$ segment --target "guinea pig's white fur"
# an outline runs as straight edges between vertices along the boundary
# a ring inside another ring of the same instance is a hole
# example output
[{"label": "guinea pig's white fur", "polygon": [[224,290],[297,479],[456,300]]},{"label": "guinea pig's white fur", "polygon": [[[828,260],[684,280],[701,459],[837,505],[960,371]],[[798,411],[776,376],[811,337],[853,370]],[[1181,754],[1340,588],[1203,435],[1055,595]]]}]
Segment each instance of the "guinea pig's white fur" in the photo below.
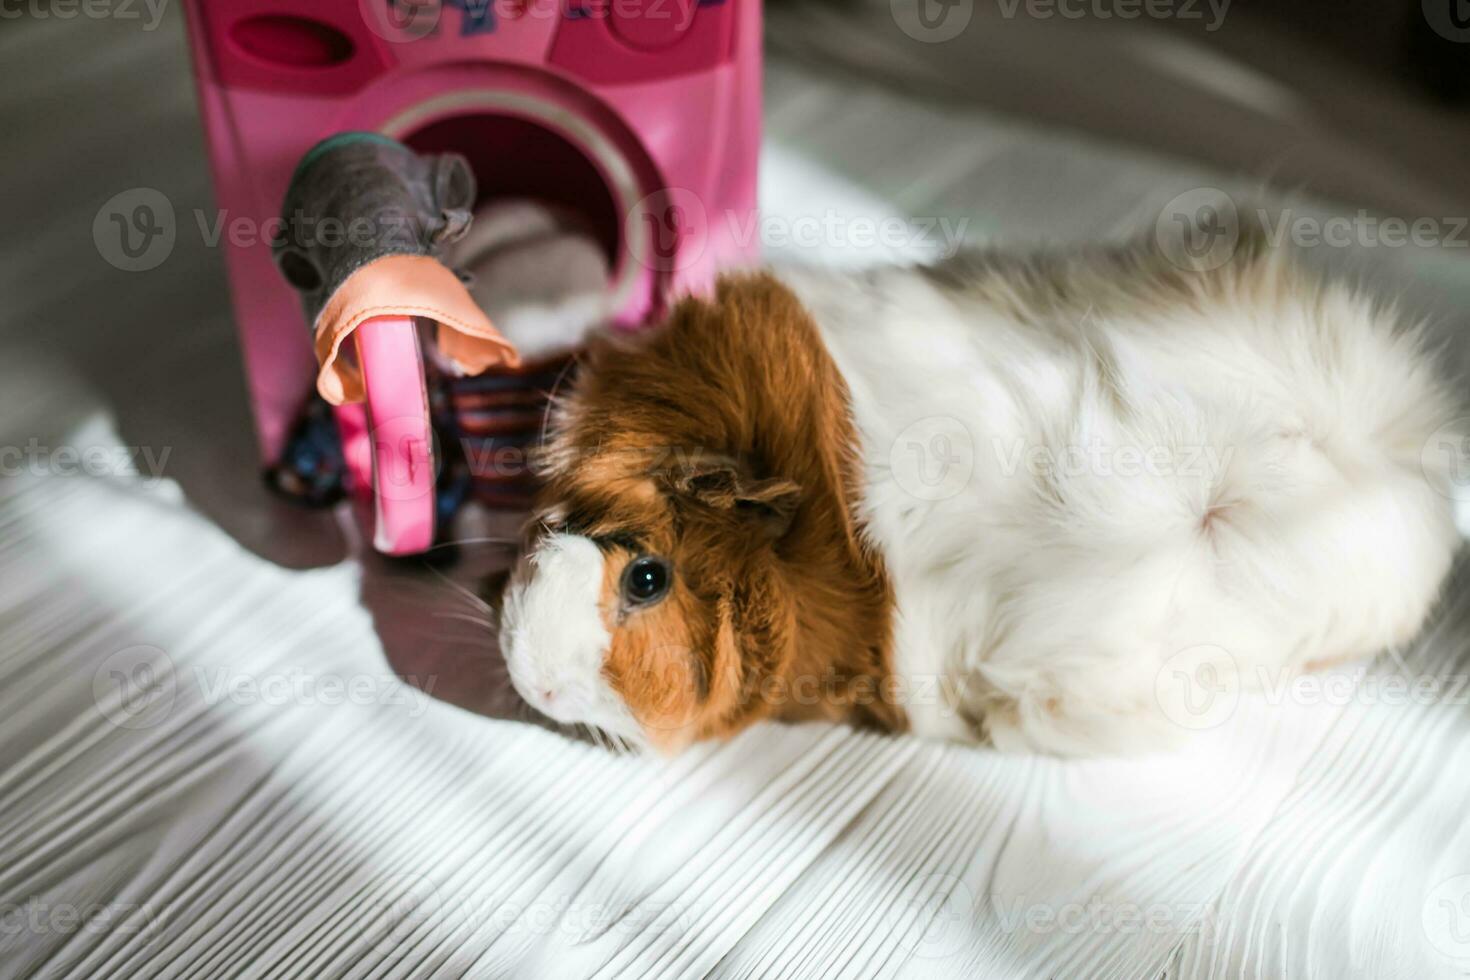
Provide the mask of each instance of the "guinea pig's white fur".
[{"label": "guinea pig's white fur", "polygon": [[[1319,282],[1270,249],[1247,250],[1219,271],[1179,270],[1145,246],[1031,259],[977,252],[935,268],[886,268],[856,272],[793,267],[778,274],[810,314],[847,387],[861,476],[855,508],[866,540],[882,558],[894,602],[888,668],[900,682],[906,723],[917,734],[1061,754],[1142,751],[1178,735],[1188,685],[1159,683],[1161,670],[1209,671],[1251,687],[1316,663],[1366,656],[1413,637],[1432,607],[1459,543],[1442,474],[1420,461],[1431,436],[1458,417],[1456,403],[1436,378],[1416,330],[1352,288]],[[502,641],[516,688],[534,705],[564,721],[584,721],[637,741],[641,730],[603,678],[607,612],[599,550],[584,539],[557,534],[542,538],[506,595]]]},{"label": "guinea pig's white fur", "polygon": [[502,649],[516,687],[526,701],[549,718],[567,724],[591,724],[609,733],[636,736],[636,727],[626,707],[601,674],[602,660],[612,639],[599,613],[603,574],[603,557],[596,545],[583,536],[556,534],[548,536],[528,558],[533,570],[521,586],[508,590],[502,614],[504,625]]},{"label": "guinea pig's white fur", "polygon": [[[851,390],[868,475],[863,510],[898,594],[894,668],[901,676],[957,678],[970,700],[959,713],[935,698],[914,698],[907,711],[915,732],[958,738],[971,735],[964,716],[981,718],[996,745],[1072,754],[1155,745],[1161,718],[1189,717],[1156,697],[1189,694],[1189,684],[1155,683],[1165,660],[1193,672],[1208,658],[1249,685],[1310,663],[1360,656],[1410,638],[1433,602],[1458,541],[1449,504],[1422,473],[1421,453],[1433,432],[1456,415],[1410,333],[1345,288],[1314,289],[1262,265],[1231,303],[1090,315],[1066,324],[1028,314],[1023,321],[978,296],[967,302],[906,269],[875,273],[860,290],[823,273],[800,274],[787,280],[813,311]],[[951,496],[917,500],[903,464],[904,442],[948,434],[956,466],[974,465],[967,482]],[[956,431],[969,433],[969,446],[953,445]]]}]

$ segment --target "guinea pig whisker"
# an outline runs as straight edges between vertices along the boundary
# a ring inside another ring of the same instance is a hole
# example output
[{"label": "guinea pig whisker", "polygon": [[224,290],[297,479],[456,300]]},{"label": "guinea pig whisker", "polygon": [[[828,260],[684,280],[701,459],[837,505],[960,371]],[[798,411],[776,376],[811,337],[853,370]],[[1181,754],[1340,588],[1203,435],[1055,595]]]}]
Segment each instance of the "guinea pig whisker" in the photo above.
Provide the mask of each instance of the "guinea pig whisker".
[{"label": "guinea pig whisker", "polygon": [[605,748],[599,740],[596,733],[591,726],[584,723],[577,723],[574,728],[579,731],[583,737],[590,741],[595,745]]},{"label": "guinea pig whisker", "polygon": [[552,414],[559,405],[559,395],[561,387],[576,361],[569,361],[557,375],[551,386],[543,413],[539,435],[538,444],[546,443],[547,432]]},{"label": "guinea pig whisker", "polygon": [[634,750],[628,741],[621,735],[614,733],[608,733],[621,754],[633,754]]},{"label": "guinea pig whisker", "polygon": [[437,569],[431,569],[451,591],[451,593],[469,602],[473,608],[480,610],[488,616],[494,616],[494,611],[488,602],[463,585],[454,581]]},{"label": "guinea pig whisker", "polygon": [[487,625],[494,621],[483,610],[476,607],[464,607],[458,605],[450,608],[435,610],[431,613],[433,618],[455,618]]},{"label": "guinea pig whisker", "polygon": [[[447,632],[443,629],[433,629],[421,627],[406,628],[403,632],[403,636],[431,641],[440,644],[469,646],[479,649],[484,647],[484,638],[477,634],[473,640],[463,635],[455,636],[462,631],[455,630]],[[474,624],[483,628],[483,624]]]},{"label": "guinea pig whisker", "polygon": [[584,731],[594,744],[611,754],[617,755],[628,754],[628,747],[621,737],[611,732],[606,731],[594,725],[579,722],[578,727]]},{"label": "guinea pig whisker", "polygon": [[441,549],[477,544],[491,544],[502,545],[511,549],[518,547],[519,542],[514,538],[487,536],[480,537],[458,538],[442,542],[424,549],[422,553],[426,554]]},{"label": "guinea pig whisker", "polygon": [[450,619],[464,622],[493,631],[495,625],[487,619],[467,613],[441,611],[433,614],[435,619]]}]

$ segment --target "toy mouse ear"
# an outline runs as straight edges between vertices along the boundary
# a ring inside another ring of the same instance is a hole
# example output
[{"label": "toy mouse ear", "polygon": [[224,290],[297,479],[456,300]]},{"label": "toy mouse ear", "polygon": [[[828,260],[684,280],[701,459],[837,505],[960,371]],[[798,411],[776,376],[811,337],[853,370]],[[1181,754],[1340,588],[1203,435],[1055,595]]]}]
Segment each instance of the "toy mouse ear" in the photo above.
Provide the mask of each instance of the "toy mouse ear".
[{"label": "toy mouse ear", "polygon": [[456,153],[444,153],[434,158],[434,203],[440,207],[440,223],[432,235],[435,245],[447,245],[464,237],[473,219],[470,209],[475,207],[475,173],[469,166],[469,161]]},{"label": "toy mouse ear", "polygon": [[295,289],[302,292],[310,292],[320,288],[323,282],[323,277],[312,260],[302,250],[295,246],[278,246],[274,256],[277,265],[287,282]]},{"label": "toy mouse ear", "polygon": [[458,154],[448,153],[435,157],[433,173],[435,201],[440,209],[446,211],[472,211],[477,195],[477,186],[473,171],[466,158]]},{"label": "toy mouse ear", "polygon": [[709,507],[732,511],[751,521],[770,538],[779,539],[789,530],[801,498],[801,486],[783,478],[756,479],[749,476],[737,461],[724,457],[703,457],[676,466],[666,474],[666,481],[670,488]]},{"label": "toy mouse ear", "polygon": [[441,222],[432,235],[432,241],[437,245],[446,245],[458,241],[468,232],[473,220],[473,215],[467,210],[459,209],[441,211]]},{"label": "toy mouse ear", "polygon": [[434,199],[440,210],[441,222],[431,235],[434,245],[446,245],[461,239],[472,224],[472,210],[477,194],[475,177],[467,160],[459,154],[443,154],[433,159]]}]

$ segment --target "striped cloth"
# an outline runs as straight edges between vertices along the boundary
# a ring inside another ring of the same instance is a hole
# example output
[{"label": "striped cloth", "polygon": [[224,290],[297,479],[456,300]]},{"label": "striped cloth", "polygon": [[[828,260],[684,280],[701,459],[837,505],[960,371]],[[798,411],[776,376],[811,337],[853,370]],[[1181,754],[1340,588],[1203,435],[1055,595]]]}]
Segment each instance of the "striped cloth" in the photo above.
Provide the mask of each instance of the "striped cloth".
[{"label": "striped cloth", "polygon": [[463,467],[461,479],[468,479],[468,493],[477,503],[494,508],[522,509],[528,505],[536,485],[528,466],[528,452],[539,442],[550,397],[575,364],[572,355],[563,355],[522,364],[519,369],[500,369],[472,378],[441,378],[440,385],[444,413],[436,421],[442,434],[451,436],[455,446],[445,449],[447,473],[454,466]]},{"label": "striped cloth", "polygon": [[[529,454],[539,440],[550,396],[575,363],[572,355],[564,354],[525,363],[517,369],[500,369],[472,378],[454,378],[427,365],[431,417],[440,455],[436,497],[438,527],[445,528],[468,499],[494,509],[525,509],[537,486],[528,466]],[[309,506],[330,506],[344,497],[345,464],[331,408],[313,391],[303,406],[279,461],[266,469],[266,483],[283,496]]]}]

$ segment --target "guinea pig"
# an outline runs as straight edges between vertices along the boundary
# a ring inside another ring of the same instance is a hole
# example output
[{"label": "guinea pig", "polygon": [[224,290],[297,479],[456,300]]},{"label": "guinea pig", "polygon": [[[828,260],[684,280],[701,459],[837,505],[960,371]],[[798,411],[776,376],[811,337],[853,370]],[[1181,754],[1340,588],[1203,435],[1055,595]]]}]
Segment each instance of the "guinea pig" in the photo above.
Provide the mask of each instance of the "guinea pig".
[{"label": "guinea pig", "polygon": [[514,687],[533,708],[560,722],[592,725],[629,743],[667,753],[771,719],[827,719],[1017,750],[1073,755],[1151,750],[1196,727],[1200,697],[1274,682],[1315,664],[1368,655],[1412,638],[1431,610],[1458,545],[1444,445],[1459,445],[1456,402],[1431,368],[1420,333],[1348,286],[1319,279],[1257,237],[1245,237],[1229,262],[1212,269],[1176,266],[1152,240],[1029,256],[972,251],[935,266],[842,271],[802,268],[725,277],[710,298],[684,298],[658,327],[630,337],[597,339],[552,410],[538,464],[544,483],[501,608],[500,643]]}]

